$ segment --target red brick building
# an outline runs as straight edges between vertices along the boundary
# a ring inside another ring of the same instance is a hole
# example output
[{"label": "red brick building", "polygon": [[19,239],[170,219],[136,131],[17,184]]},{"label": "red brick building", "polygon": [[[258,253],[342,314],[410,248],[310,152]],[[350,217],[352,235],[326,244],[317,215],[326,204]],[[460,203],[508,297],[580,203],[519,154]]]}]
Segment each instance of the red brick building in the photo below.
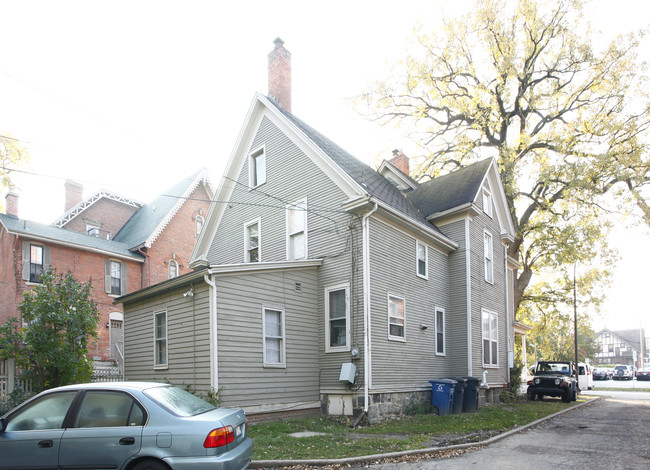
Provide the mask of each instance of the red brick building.
[{"label": "red brick building", "polygon": [[98,360],[114,360],[121,364],[123,347],[123,305],[113,303],[116,298],[190,271],[187,265],[210,204],[212,193],[205,170],[201,170],[181,181],[149,203],[144,204],[102,189],[84,200],[82,186],[74,182],[66,182],[65,213],[51,225],[20,219],[18,215],[18,195],[11,190],[6,197],[6,213],[0,215],[0,325],[10,316],[20,317],[18,306],[23,297],[23,292],[39,284],[39,273],[51,266],[60,274],[70,271],[80,281],[93,283],[92,297],[97,305],[100,318],[98,340],[90,346],[91,356]]}]

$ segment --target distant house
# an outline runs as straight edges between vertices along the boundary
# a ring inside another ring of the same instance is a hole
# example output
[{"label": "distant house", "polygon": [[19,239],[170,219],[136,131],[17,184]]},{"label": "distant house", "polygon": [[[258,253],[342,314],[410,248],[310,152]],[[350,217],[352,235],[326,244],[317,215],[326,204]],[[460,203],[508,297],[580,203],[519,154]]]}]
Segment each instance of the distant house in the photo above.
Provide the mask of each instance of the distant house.
[{"label": "distant house", "polygon": [[[376,171],[360,161],[291,113],[289,55],[279,39],[269,58],[270,97],[255,94],[189,265],[196,271],[121,297],[125,313],[126,377],[131,380],[167,379],[174,383],[191,384],[199,390],[220,389],[224,405],[243,406],[252,417],[317,413],[350,415],[365,412],[373,420],[399,413],[412,400],[430,399],[430,379],[453,376],[473,376],[482,380],[481,400],[494,400],[507,384],[514,351],[513,280],[517,263],[506,254],[515,233],[495,160],[488,159],[451,174],[421,184],[410,178],[408,158],[398,151]],[[279,68],[285,80],[273,80]]]},{"label": "distant house", "polygon": [[634,366],[640,369],[644,367],[644,356],[647,358],[645,339],[645,333],[643,329],[611,330],[605,328],[598,332],[595,339],[598,346],[598,351],[595,356],[594,363],[596,365],[617,364]]},{"label": "distant house", "polygon": [[90,347],[93,358],[99,361],[115,360],[121,368],[123,361],[123,316],[122,305],[112,303],[118,297],[189,272],[189,259],[208,210],[212,193],[205,171],[201,170],[181,181],[147,205],[109,191],[101,190],[84,200],[82,186],[72,181],[66,182],[66,200],[64,214],[50,226],[18,218],[18,195],[12,190],[6,195],[6,214],[0,214],[0,284],[0,323],[4,323],[9,316],[21,317],[18,307],[23,298],[23,292],[32,288],[40,283],[39,274],[50,266],[61,274],[70,272],[81,282],[91,281],[93,285],[92,297],[98,306],[100,321],[98,341]]}]

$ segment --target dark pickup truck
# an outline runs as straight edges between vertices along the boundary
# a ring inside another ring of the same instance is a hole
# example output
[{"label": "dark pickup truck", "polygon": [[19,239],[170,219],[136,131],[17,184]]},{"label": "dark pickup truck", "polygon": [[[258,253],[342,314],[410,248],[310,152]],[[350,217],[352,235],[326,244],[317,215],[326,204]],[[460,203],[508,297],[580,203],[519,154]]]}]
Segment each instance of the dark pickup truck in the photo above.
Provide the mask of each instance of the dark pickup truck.
[{"label": "dark pickup truck", "polygon": [[536,366],[533,379],[528,381],[527,396],[529,400],[533,400],[537,397],[538,400],[542,400],[544,396],[561,397],[563,402],[568,403],[577,399],[578,387],[576,379],[572,374],[573,368],[571,362],[559,361],[541,361]]}]

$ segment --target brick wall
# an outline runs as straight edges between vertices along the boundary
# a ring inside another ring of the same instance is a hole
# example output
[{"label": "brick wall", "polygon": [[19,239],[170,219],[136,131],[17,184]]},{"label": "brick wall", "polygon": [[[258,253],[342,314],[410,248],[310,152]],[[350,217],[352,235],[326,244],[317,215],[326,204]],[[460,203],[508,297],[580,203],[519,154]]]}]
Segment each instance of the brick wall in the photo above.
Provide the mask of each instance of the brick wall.
[{"label": "brick wall", "polygon": [[147,265],[145,271],[144,287],[164,281],[169,278],[169,261],[175,259],[179,266],[179,275],[193,271],[187,267],[196,241],[196,218],[198,214],[205,219],[209,208],[209,196],[204,186],[199,184],[180,209],[147,251]]},{"label": "brick wall", "polygon": [[101,229],[100,236],[106,239],[106,234],[111,233],[111,240],[136,211],[138,208],[106,198],[102,198],[86,209],[78,216],[65,225],[64,228],[79,233],[86,233],[86,223],[99,224]]}]

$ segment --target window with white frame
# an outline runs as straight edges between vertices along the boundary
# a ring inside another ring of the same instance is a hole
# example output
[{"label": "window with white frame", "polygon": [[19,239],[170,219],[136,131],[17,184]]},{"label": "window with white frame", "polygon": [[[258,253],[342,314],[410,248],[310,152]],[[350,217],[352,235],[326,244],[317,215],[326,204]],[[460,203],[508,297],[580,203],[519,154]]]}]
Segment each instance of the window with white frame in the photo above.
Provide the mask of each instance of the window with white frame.
[{"label": "window with white frame", "polygon": [[424,278],[428,278],[428,246],[418,241],[416,243],[417,269],[417,276]]},{"label": "window with white frame", "polygon": [[105,263],[105,292],[111,295],[122,295],[126,293],[127,282],[126,271],[126,265],[119,261],[107,259]]},{"label": "window with white frame", "polygon": [[263,147],[249,154],[249,184],[251,188],[259,186],[266,182],[266,167],[265,150]]},{"label": "window with white frame", "polygon": [[491,193],[487,188],[483,189],[483,209],[484,213],[490,217],[492,217],[493,213],[492,210],[493,206],[492,195]]},{"label": "window with white frame", "polygon": [[285,343],[284,339],[285,335],[284,328],[284,311],[279,309],[263,308],[263,317],[264,365],[274,367],[284,367],[285,363]]},{"label": "window with white frame", "polygon": [[326,352],[330,352],[346,350],[350,350],[350,323],[349,300],[349,284],[340,284],[342,285],[333,286],[325,289],[326,336]]},{"label": "window with white frame", "polygon": [[154,312],[154,367],[166,367],[168,362],[167,335],[167,311]]},{"label": "window with white frame", "polygon": [[484,234],[484,268],[485,280],[490,283],[494,283],[493,260],[493,247],[492,236],[489,232],[485,231]]},{"label": "window with white frame", "polygon": [[178,262],[174,260],[170,260],[169,262],[168,269],[168,278],[171,279],[178,277],[179,273],[179,267]]},{"label": "window with white frame", "polygon": [[483,351],[483,366],[498,366],[498,317],[497,313],[482,308],[482,329]]},{"label": "window with white frame", "polygon": [[287,206],[286,212],[287,224],[287,258],[291,260],[302,259],[307,258],[307,200],[304,199]]},{"label": "window with white frame", "polygon": [[405,341],[405,299],[391,295],[388,295],[388,339]]},{"label": "window with white frame", "polygon": [[29,282],[42,282],[40,278],[44,270],[43,246],[39,245],[31,244],[30,247],[30,257],[29,264],[30,262],[29,273]]},{"label": "window with white frame", "polygon": [[204,222],[204,221],[203,217],[199,216],[197,216],[195,220],[195,236],[198,241],[198,239],[200,234],[203,228]]},{"label": "window with white frame", "polygon": [[445,310],[441,308],[435,308],[435,320],[436,342],[436,355],[446,355],[445,332]]},{"label": "window with white frame", "polygon": [[260,220],[258,219],[245,225],[245,261],[251,263],[260,261]]}]

